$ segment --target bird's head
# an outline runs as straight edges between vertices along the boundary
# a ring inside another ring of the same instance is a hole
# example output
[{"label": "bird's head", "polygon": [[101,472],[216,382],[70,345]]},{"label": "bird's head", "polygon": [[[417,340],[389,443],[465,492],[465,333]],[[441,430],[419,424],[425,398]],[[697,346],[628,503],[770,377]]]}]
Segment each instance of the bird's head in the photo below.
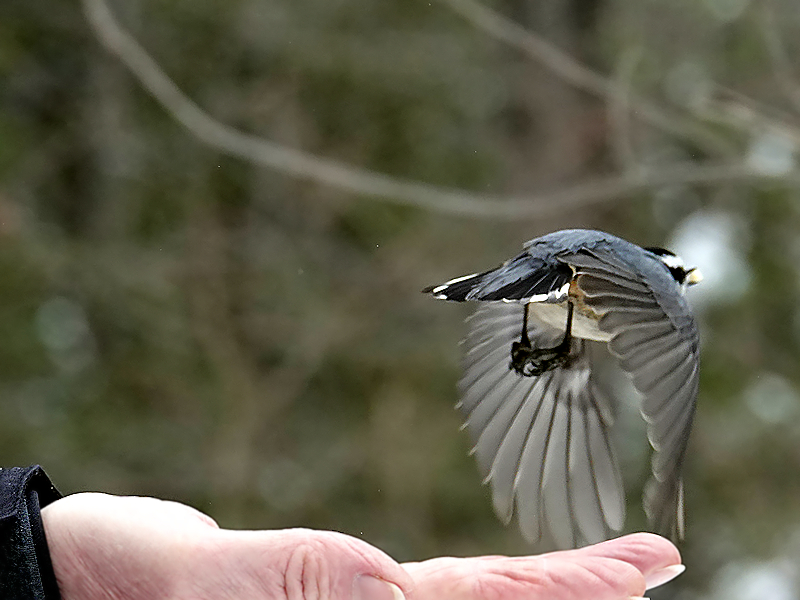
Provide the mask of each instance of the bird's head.
[{"label": "bird's head", "polygon": [[655,255],[666,266],[673,277],[681,286],[684,290],[688,287],[701,282],[703,279],[702,273],[695,267],[687,268],[681,258],[674,253],[663,248],[655,247],[647,247],[645,249]]}]

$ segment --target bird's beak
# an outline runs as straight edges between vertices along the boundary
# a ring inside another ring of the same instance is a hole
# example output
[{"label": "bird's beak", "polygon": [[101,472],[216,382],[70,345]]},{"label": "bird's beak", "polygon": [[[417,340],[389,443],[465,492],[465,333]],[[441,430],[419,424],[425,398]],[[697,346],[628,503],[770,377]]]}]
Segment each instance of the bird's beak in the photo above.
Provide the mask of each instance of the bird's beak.
[{"label": "bird's beak", "polygon": [[688,285],[694,285],[699,283],[703,280],[703,276],[699,269],[693,267],[688,273],[685,279],[685,283]]}]

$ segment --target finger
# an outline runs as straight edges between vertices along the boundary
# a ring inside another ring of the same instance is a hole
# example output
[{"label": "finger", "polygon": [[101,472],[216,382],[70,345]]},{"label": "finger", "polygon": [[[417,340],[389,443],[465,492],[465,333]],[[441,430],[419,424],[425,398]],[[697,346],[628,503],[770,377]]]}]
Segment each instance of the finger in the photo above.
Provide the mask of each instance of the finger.
[{"label": "finger", "polygon": [[595,600],[619,600],[642,595],[645,589],[643,574],[631,564],[614,558],[566,553],[553,553],[545,556],[513,557],[482,557],[462,559],[442,558],[416,563],[408,563],[403,565],[414,579],[413,592],[409,600],[485,600],[499,598],[506,600],[535,600],[539,599],[580,600],[588,598]]},{"label": "finger", "polygon": [[671,542],[660,536],[649,533],[636,533],[576,550],[563,553],[585,556],[600,556],[617,559],[629,563],[641,572],[645,577],[648,589],[661,585],[672,579],[684,571],[679,551]]},{"label": "finger", "polygon": [[[249,574],[258,573],[260,589],[275,589],[278,597],[297,599],[326,598],[333,600],[402,600],[411,589],[412,580],[402,567],[380,550],[356,538],[335,532],[300,529],[248,532],[219,530],[210,549],[214,554],[235,557],[236,568],[244,572],[239,581],[251,580]],[[263,597],[250,593],[249,598]]]}]

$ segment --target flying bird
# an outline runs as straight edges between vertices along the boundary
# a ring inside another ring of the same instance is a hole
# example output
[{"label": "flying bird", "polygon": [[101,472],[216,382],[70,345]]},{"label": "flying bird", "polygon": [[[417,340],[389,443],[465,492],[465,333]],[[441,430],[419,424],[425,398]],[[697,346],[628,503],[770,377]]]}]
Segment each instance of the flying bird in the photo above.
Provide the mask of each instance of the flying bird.
[{"label": "flying bird", "polygon": [[479,302],[478,308],[468,320],[469,330],[463,344],[463,372],[459,384],[458,408],[465,420],[479,468],[491,488],[494,511],[508,525],[515,511],[522,534],[530,543],[546,538],[565,549],[606,539],[623,528],[625,516],[625,492],[611,437],[612,405],[596,380],[592,345],[604,345],[641,395],[641,411],[652,447],[652,476],[645,488],[643,503],[650,528],[674,539],[684,538],[684,495],[681,469],[695,412],[699,378],[699,337],[697,324],[684,294],[688,287],[703,279],[697,268],[687,268],[676,254],[658,247],[641,247],[605,232],[575,229],[555,232],[524,243],[523,252],[494,269],[461,277],[422,290],[440,300]]}]

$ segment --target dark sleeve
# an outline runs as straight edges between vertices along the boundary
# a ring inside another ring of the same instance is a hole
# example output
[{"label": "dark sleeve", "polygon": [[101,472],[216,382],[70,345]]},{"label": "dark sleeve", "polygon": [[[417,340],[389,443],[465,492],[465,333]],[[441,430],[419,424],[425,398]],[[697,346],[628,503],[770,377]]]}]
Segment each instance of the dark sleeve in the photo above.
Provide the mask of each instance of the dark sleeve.
[{"label": "dark sleeve", "polygon": [[61,600],[48,549],[39,509],[62,497],[39,466],[22,468],[0,469],[0,599],[5,600]]}]

